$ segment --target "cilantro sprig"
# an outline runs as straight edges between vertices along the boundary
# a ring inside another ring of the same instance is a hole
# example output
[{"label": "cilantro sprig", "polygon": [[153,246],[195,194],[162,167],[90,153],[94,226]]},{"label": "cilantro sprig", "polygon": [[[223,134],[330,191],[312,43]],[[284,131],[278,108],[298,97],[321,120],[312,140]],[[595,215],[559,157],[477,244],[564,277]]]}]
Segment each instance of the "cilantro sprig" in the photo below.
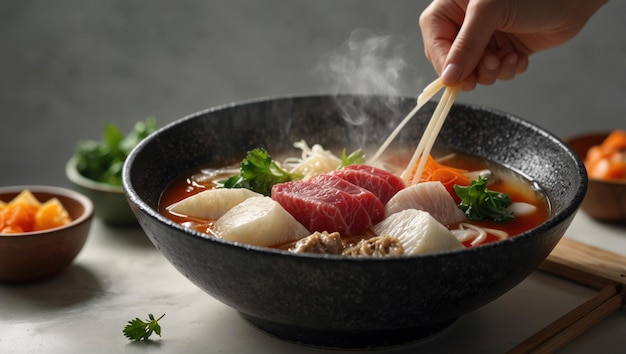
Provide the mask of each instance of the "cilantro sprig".
[{"label": "cilantro sprig", "polygon": [[246,157],[242,161],[240,165],[240,173],[220,182],[220,187],[227,188],[245,188],[267,196],[271,194],[272,186],[276,184],[301,179],[302,175],[288,172],[281,168],[277,162],[273,160],[266,150],[262,148],[257,148],[248,152]]},{"label": "cilantro sprig", "polygon": [[122,186],[122,170],[125,159],[134,147],[142,140],[157,129],[156,119],[151,117],[142,122],[137,122],[130,133],[126,137],[117,126],[111,123],[105,124],[103,140],[99,141],[93,140],[79,140],[76,146],[75,155],[77,158],[77,168],[79,173],[85,177],[98,182],[109,184],[116,186]]},{"label": "cilantro sprig", "polygon": [[468,219],[477,221],[486,219],[498,222],[506,221],[514,219],[513,213],[505,209],[512,204],[511,199],[509,195],[499,192],[487,190],[487,178],[480,177],[476,180],[472,181],[469,186],[464,186],[454,185],[454,191],[461,200],[459,207],[465,214]]},{"label": "cilantro sprig", "polygon": [[165,314],[161,315],[157,320],[152,314],[149,314],[149,320],[144,321],[138,318],[128,321],[128,324],[124,327],[123,332],[124,336],[130,340],[137,341],[146,341],[154,333],[161,337],[161,328],[158,322],[160,320],[165,316]]}]

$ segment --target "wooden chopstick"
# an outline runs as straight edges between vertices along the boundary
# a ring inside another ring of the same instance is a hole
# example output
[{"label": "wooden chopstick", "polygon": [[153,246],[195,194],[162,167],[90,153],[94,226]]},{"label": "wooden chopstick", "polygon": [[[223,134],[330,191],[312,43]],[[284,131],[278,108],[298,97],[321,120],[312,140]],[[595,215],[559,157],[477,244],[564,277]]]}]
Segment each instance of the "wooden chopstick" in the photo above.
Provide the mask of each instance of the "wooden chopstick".
[{"label": "wooden chopstick", "polygon": [[525,340],[512,349],[507,353],[551,353],[563,347],[597,323],[623,307],[626,299],[626,257],[607,251],[567,238],[563,238],[539,268],[540,270],[601,290],[593,297]]},{"label": "wooden chopstick", "polygon": [[622,307],[623,303],[620,291],[616,286],[608,286],[592,298],[574,309],[525,340],[508,352],[512,354],[523,353],[551,353],[563,347],[590,328]]},{"label": "wooden chopstick", "polygon": [[430,119],[414,153],[407,167],[402,173],[400,177],[409,185],[416,183],[419,179],[423,171],[426,161],[425,157],[429,155],[450,110],[460,90],[459,87],[447,87],[442,84],[441,88],[445,88],[442,98],[437,105]]},{"label": "wooden chopstick", "polygon": [[[368,161],[370,164],[378,159],[404,127],[427,102],[438,92],[445,87],[440,78],[438,78],[425,87],[421,94],[418,96],[416,105],[392,132],[386,139],[373,156]],[[427,133],[426,129],[423,134]]]}]

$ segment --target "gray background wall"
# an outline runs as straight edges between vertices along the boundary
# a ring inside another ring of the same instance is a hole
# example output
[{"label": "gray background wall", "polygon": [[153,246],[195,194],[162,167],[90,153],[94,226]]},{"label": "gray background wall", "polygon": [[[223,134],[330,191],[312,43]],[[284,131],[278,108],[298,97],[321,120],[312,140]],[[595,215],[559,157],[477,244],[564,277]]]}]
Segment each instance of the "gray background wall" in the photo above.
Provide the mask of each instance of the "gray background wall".
[{"label": "gray background wall", "polygon": [[[435,78],[432,68],[424,57],[417,19],[428,1],[402,0],[266,0],[261,1],[221,0],[144,1],[60,0],[55,1],[3,0],[0,5],[0,186],[31,183],[66,185],[63,169],[78,139],[101,139],[104,122],[114,122],[127,132],[136,121],[155,116],[161,125],[207,107],[266,96],[315,93],[336,93],[338,83],[320,71],[347,55],[344,44],[355,29],[364,29],[376,34],[391,36],[394,45],[403,45],[402,58],[408,66],[401,73],[396,87],[399,94],[416,96],[426,83]],[[613,1],[600,10],[578,37],[559,48],[533,56],[528,72],[517,79],[461,94],[459,101],[486,105],[515,114],[534,122],[562,137],[589,130],[626,128],[626,2]]]}]

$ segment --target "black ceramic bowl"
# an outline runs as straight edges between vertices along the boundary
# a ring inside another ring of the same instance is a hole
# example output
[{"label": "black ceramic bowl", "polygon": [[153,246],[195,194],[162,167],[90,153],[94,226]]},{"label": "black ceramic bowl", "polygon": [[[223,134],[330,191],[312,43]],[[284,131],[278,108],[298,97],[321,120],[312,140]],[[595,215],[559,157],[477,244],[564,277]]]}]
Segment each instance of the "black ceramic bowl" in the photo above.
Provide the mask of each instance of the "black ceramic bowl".
[{"label": "black ceramic bowl", "polygon": [[[188,116],[164,127],[140,143],[129,156],[124,167],[123,184],[135,214],[149,238],[178,271],[210,295],[238,311],[252,324],[280,338],[316,346],[358,348],[392,345],[424,338],[445,328],[461,316],[490,302],[514,287],[536,269],[561,238],[576,212],[586,191],[587,180],[582,161],[557,138],[536,126],[516,117],[486,108],[459,104],[454,106],[437,141],[438,146],[463,151],[493,160],[534,180],[545,190],[551,202],[552,214],[545,223],[516,237],[480,247],[442,254],[379,259],[292,253],[279,250],[226,242],[183,227],[158,213],[160,195],[173,179],[192,168],[207,164],[222,165],[240,161],[251,148],[263,147],[273,154],[293,151],[292,143],[301,139],[341,152],[344,147],[349,151],[368,144],[380,144],[399,120],[416,105],[413,98],[399,99],[347,95],[337,96],[292,97],[260,100],[214,108]],[[415,147],[434,108],[430,103],[403,129],[396,143]]]}]

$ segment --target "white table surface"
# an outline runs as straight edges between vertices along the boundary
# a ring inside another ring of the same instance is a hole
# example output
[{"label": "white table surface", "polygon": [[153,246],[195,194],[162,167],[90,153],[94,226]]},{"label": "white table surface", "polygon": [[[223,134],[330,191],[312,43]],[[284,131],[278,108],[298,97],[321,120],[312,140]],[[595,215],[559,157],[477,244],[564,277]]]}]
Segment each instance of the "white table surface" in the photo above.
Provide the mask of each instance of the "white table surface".
[{"label": "white table surface", "polygon": [[[41,283],[25,285],[0,285],[0,353],[139,353],[152,352],[175,353],[331,353],[335,351],[300,346],[277,339],[251,326],[235,311],[210,297],[177,272],[152,245],[141,229],[113,229],[94,219],[87,244],[72,265],[57,277]],[[595,290],[540,272],[535,272],[519,285],[497,300],[461,318],[444,332],[425,341],[375,352],[405,353],[458,352],[503,353],[595,294]],[[619,311],[593,327],[563,349],[563,353],[622,353],[626,351],[626,312]],[[626,255],[626,228],[599,224],[580,212],[567,232],[568,237]],[[166,316],[161,320],[162,338],[155,335],[147,342],[131,342],[123,336],[122,330],[127,321],[135,317],[146,318],[149,313]]]}]

